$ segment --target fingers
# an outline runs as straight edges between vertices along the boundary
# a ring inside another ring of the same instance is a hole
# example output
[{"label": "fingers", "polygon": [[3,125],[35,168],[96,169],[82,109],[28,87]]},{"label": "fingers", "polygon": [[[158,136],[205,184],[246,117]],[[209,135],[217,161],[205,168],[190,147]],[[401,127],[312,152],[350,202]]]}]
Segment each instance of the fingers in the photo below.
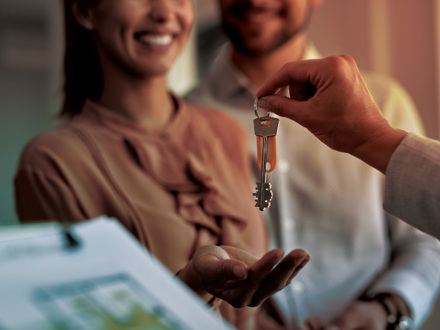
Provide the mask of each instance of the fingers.
[{"label": "fingers", "polygon": [[305,251],[301,249],[297,249],[292,251],[284,257],[284,258],[276,267],[272,272],[267,280],[268,281],[281,281],[285,280],[286,285],[290,283],[291,281],[298,273],[308,262],[310,259],[310,255]]},{"label": "fingers", "polygon": [[284,252],[280,249],[276,249],[268,252],[249,269],[249,276],[251,281],[257,284],[259,284],[265,280],[267,276],[272,270],[273,268],[283,256]]},{"label": "fingers", "polygon": [[305,89],[309,89],[313,87],[318,90],[327,83],[335,79],[345,79],[349,73],[354,74],[358,72],[355,61],[349,55],[343,55],[339,56],[332,56],[322,59],[289,62],[265,82],[261,88],[257,91],[256,96],[261,97],[274,94],[281,88],[288,86],[294,87],[294,89],[299,89],[303,93]]},{"label": "fingers", "polygon": [[258,305],[268,297],[286,286],[298,272],[308,261],[311,257],[303,250],[299,249],[291,252],[283,258],[283,251],[278,249],[272,250],[265,254],[262,258],[258,259],[242,250],[228,247],[210,247],[199,251],[193,260],[194,266],[198,276],[202,280],[205,290],[210,293],[227,301],[232,305],[237,307]]},{"label": "fingers", "polygon": [[281,261],[279,263],[266,277],[258,289],[253,296],[250,306],[256,306],[275,293],[286,287],[298,273],[308,262],[310,260],[310,256],[303,250],[299,249],[291,252]]},{"label": "fingers", "polygon": [[297,121],[302,118],[301,113],[308,112],[309,106],[307,103],[289,98],[284,96],[274,95],[270,95],[262,98],[258,101],[258,106],[263,109],[277,114],[283,117],[289,118],[295,121]]},{"label": "fingers", "polygon": [[295,83],[303,84],[306,83],[312,83],[313,85],[312,79],[314,74],[316,74],[317,66],[316,60],[308,60],[302,61],[290,62],[286,64],[276,73],[268,80],[264,83],[262,87],[257,91],[256,96],[260,97],[268,95],[273,94],[279,89]]},{"label": "fingers", "polygon": [[301,330],[322,330],[322,324],[319,320],[315,319],[307,319],[304,323],[303,328],[302,326]]},{"label": "fingers", "polygon": [[295,269],[287,280],[286,285],[290,285],[290,284],[295,276],[298,274],[301,269],[305,267],[305,265],[309,262],[310,258],[311,258],[309,254],[306,254],[303,259],[299,259],[300,257],[295,255],[294,252],[297,250],[293,251],[287,256],[285,257],[287,258],[292,254],[291,258],[295,258],[300,260],[297,264],[296,268]]}]

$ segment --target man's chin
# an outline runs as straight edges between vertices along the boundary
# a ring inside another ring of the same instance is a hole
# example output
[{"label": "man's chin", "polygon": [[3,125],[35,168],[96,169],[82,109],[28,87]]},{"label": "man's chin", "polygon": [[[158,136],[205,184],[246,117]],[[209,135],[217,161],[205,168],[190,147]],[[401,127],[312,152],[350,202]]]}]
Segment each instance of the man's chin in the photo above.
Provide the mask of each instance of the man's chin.
[{"label": "man's chin", "polygon": [[235,50],[242,55],[253,57],[269,55],[289,41],[289,40],[295,36],[284,33],[284,31],[280,31],[279,35],[274,34],[273,39],[263,34],[265,32],[258,29],[248,30],[243,33],[239,30],[222,26],[224,32],[232,44]]},{"label": "man's chin", "polygon": [[254,47],[243,47],[243,45],[239,45],[238,47],[234,45],[235,50],[242,55],[244,55],[250,57],[259,57],[264,56],[270,54],[270,51],[269,51],[265,49]]},{"label": "man's chin", "polygon": [[232,45],[237,52],[243,55],[251,57],[259,57],[263,56],[268,55],[275,51],[279,48],[285,43],[282,42],[276,43],[272,40],[269,42],[260,39],[256,40],[249,40],[248,38],[247,42],[235,41],[231,40]]}]

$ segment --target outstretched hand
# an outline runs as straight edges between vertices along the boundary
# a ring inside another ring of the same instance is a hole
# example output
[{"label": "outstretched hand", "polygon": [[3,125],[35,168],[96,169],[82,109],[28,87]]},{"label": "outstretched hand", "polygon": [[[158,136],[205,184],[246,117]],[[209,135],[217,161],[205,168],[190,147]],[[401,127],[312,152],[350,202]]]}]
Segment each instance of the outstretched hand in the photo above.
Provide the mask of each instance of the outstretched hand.
[{"label": "outstretched hand", "polygon": [[304,250],[298,249],[292,251],[283,258],[283,251],[278,249],[267,252],[263,257],[259,259],[246,251],[234,247],[209,245],[201,248],[196,252],[193,258],[181,272],[179,276],[183,281],[205,300],[209,300],[211,295],[226,301],[235,307],[256,306],[260,304],[270,296],[287,286],[301,269],[306,265],[310,257]]},{"label": "outstretched hand", "polygon": [[301,330],[378,330],[387,328],[386,314],[384,308],[378,303],[374,301],[367,302],[365,301],[356,301],[347,308],[344,312],[331,322],[328,324],[324,324],[316,319],[307,319]]}]

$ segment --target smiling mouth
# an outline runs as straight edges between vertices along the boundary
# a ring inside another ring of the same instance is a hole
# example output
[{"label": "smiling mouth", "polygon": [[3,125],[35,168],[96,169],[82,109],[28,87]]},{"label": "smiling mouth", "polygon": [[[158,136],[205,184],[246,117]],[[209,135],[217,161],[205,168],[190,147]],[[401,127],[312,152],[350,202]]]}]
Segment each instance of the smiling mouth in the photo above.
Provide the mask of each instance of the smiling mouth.
[{"label": "smiling mouth", "polygon": [[174,38],[175,37],[171,34],[152,34],[139,33],[135,34],[135,39],[139,41],[141,43],[145,45],[152,46],[167,46],[171,44]]},{"label": "smiling mouth", "polygon": [[277,16],[277,12],[271,11],[249,11],[243,15],[244,21],[251,23],[259,24],[260,23],[264,23],[268,20],[272,18]]}]

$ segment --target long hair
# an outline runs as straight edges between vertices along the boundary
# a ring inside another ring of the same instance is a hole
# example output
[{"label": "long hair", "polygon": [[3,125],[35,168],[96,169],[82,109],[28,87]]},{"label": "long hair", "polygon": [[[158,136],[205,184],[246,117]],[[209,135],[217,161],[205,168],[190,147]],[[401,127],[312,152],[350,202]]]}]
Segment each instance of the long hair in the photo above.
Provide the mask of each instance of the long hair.
[{"label": "long hair", "polygon": [[81,112],[86,99],[98,99],[102,92],[103,82],[101,67],[97,50],[93,40],[92,32],[87,30],[79,25],[76,20],[73,13],[72,5],[75,1],[81,10],[85,10],[86,8],[97,4],[100,0],[63,0],[64,4],[65,42],[64,67],[64,88],[63,86],[64,97],[63,104],[61,109],[60,116],[66,116],[71,117]]}]

